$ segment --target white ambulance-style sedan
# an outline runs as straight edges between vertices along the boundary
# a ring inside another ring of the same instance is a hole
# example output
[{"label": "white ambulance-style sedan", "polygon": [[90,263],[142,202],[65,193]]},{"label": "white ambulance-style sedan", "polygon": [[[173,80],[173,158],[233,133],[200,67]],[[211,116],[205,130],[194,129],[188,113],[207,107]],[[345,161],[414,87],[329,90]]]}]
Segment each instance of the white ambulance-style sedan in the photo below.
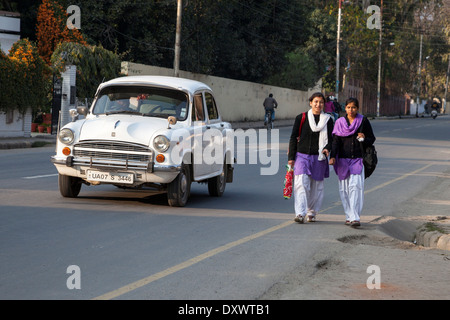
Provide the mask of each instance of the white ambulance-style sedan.
[{"label": "white ambulance-style sedan", "polygon": [[185,206],[189,198],[191,182],[206,182],[211,196],[221,196],[225,189],[226,183],[233,180],[234,151],[231,144],[226,142],[232,135],[231,125],[221,119],[211,88],[201,82],[173,77],[149,76],[132,76],[119,78],[100,84],[91,108],[81,107],[70,110],[72,121],[59,130],[55,155],[51,158],[59,174],[59,190],[63,197],[77,197],[83,184],[89,185],[110,184],[123,188],[141,188],[148,187],[167,191],[168,202],[170,206]]}]

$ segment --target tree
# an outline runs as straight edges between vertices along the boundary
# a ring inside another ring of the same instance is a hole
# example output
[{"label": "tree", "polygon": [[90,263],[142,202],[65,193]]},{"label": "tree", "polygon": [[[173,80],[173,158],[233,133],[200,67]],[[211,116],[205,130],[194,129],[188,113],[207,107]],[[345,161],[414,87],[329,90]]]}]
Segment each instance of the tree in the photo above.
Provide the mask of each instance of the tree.
[{"label": "tree", "polygon": [[81,33],[78,29],[70,29],[66,27],[67,14],[61,5],[55,0],[43,0],[38,10],[37,19],[36,34],[39,53],[47,63],[50,63],[51,56],[57,45],[62,42],[77,42],[83,44],[87,44]]},{"label": "tree", "polygon": [[121,69],[121,60],[119,56],[108,50],[100,46],[92,46],[69,42],[65,42],[58,45],[52,56],[51,61],[57,71],[63,72],[66,66],[72,64],[77,66],[76,88],[77,96],[80,99],[91,101],[95,94],[97,88],[100,83],[119,76]]},{"label": "tree", "polygon": [[268,79],[267,82],[272,83],[276,83],[278,86],[300,90],[307,90],[315,85],[320,78],[321,74],[316,65],[316,63],[310,55],[302,49],[299,49],[287,54],[286,56],[288,63],[285,68]]},{"label": "tree", "polygon": [[50,69],[39,55],[35,44],[26,39],[22,39],[13,44],[8,56],[0,53],[0,81],[2,85],[2,90],[0,90],[0,110],[4,111],[9,110],[18,110],[23,115],[29,107],[34,111],[45,107],[49,102],[48,94],[50,86],[51,73]]}]

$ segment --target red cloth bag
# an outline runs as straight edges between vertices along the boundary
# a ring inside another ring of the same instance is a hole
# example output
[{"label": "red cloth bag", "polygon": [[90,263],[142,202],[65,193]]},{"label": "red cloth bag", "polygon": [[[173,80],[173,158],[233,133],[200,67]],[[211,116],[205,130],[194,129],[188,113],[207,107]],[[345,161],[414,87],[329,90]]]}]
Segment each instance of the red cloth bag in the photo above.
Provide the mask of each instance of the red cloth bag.
[{"label": "red cloth bag", "polygon": [[[292,196],[293,186],[294,172],[293,168],[289,165],[287,165],[287,170],[286,175],[284,180],[284,184],[283,195],[285,199],[290,199]],[[299,136],[297,137],[297,141],[299,141],[303,124],[304,124],[306,116],[306,113],[302,113],[302,117],[301,122],[299,128]]]},{"label": "red cloth bag", "polygon": [[287,170],[286,175],[284,180],[284,184],[283,195],[285,199],[290,199],[292,195],[293,185],[294,172],[291,166],[287,166]]}]

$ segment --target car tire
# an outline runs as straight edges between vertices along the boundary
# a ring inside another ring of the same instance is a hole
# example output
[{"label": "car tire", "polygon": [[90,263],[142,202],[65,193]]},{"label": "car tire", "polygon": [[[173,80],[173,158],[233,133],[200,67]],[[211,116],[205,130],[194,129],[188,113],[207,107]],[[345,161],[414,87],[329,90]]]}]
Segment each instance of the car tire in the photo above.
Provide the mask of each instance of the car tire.
[{"label": "car tire", "polygon": [[208,179],[208,189],[210,196],[219,197],[220,197],[224,194],[227,178],[227,172],[228,172],[226,163],[224,163],[223,170],[223,172],[219,175],[215,177]]},{"label": "car tire", "polygon": [[175,207],[183,207],[187,204],[190,194],[191,181],[190,166],[185,164],[182,164],[181,170],[177,177],[170,183],[169,183],[167,192],[168,202],[170,206]]},{"label": "car tire", "polygon": [[58,184],[61,195],[64,197],[74,198],[77,197],[81,189],[82,181],[80,178],[69,176],[59,174],[58,177]]}]

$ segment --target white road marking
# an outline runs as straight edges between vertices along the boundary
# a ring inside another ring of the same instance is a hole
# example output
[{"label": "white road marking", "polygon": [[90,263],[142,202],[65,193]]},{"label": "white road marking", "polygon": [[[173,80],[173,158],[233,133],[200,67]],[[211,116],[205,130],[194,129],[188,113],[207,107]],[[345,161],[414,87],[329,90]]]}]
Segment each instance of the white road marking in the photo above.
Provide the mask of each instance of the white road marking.
[{"label": "white road marking", "polygon": [[49,177],[58,176],[57,172],[56,174],[41,175],[33,176],[23,177],[23,179],[36,179]]}]

